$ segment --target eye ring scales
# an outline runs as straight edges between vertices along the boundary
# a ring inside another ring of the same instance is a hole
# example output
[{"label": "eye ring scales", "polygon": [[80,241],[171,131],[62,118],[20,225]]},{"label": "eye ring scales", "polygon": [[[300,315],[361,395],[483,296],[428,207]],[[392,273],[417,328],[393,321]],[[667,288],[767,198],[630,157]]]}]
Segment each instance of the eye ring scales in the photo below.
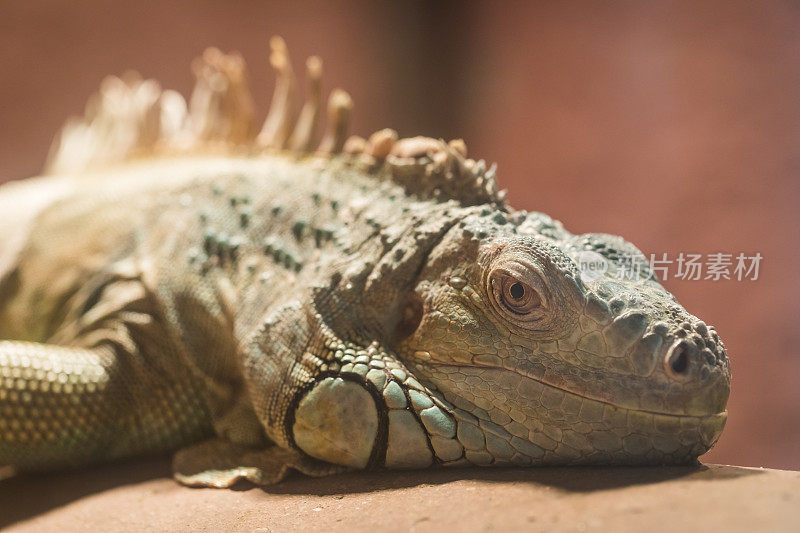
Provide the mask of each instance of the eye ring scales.
[{"label": "eye ring scales", "polygon": [[526,283],[507,273],[499,273],[489,279],[496,299],[507,311],[517,315],[527,315],[541,307],[543,303],[541,297],[538,292]]},{"label": "eye ring scales", "polygon": [[513,264],[494,269],[489,273],[487,290],[490,301],[496,313],[504,319],[523,327],[532,326],[547,315],[546,301],[541,289],[536,285],[541,285],[535,273],[521,265]]}]

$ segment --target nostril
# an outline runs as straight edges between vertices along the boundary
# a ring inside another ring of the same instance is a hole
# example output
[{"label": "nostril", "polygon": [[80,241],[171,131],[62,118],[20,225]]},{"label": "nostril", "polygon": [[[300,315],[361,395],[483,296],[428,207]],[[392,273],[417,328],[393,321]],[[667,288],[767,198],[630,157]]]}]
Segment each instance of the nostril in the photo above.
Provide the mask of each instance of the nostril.
[{"label": "nostril", "polygon": [[685,373],[688,368],[688,357],[685,350],[681,349],[678,349],[671,359],[670,364],[672,370],[676,373],[681,374]]},{"label": "nostril", "polygon": [[680,340],[669,351],[665,360],[667,372],[670,375],[677,378],[684,378],[688,376],[690,368],[692,349],[692,345],[684,340]]}]

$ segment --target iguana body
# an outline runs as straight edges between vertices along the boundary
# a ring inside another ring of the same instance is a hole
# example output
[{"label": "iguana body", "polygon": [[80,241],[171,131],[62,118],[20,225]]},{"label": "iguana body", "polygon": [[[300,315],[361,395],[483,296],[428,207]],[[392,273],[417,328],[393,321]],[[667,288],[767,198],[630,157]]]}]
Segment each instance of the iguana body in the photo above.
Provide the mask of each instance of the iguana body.
[{"label": "iguana body", "polygon": [[[24,470],[78,465],[142,454],[180,450],[175,459],[176,477],[187,484],[226,486],[243,476],[258,483],[276,482],[290,467],[317,476],[349,468],[414,468],[438,465],[647,464],[689,462],[712,446],[723,428],[730,379],[726,355],[715,331],[684,311],[654,279],[616,280],[620,253],[641,253],[620,238],[593,234],[573,236],[545,215],[512,210],[494,187],[494,170],[467,158],[463,143],[419,138],[398,141],[391,130],[345,141],[350,101],[344,93],[335,92],[330,102],[328,131],[317,152],[311,152],[319,106],[319,61],[310,60],[311,96],[297,119],[293,111],[294,81],[282,41],[275,40],[272,61],[281,73],[268,122],[256,136],[242,60],[211,50],[194,66],[198,81],[186,118],[175,95],[134,79],[107,81],[84,122],[68,126],[50,159],[54,175],[0,187],[0,229],[6,230],[0,249],[0,423],[0,462]],[[598,280],[582,280],[573,257],[586,249],[608,258],[612,270]]]}]

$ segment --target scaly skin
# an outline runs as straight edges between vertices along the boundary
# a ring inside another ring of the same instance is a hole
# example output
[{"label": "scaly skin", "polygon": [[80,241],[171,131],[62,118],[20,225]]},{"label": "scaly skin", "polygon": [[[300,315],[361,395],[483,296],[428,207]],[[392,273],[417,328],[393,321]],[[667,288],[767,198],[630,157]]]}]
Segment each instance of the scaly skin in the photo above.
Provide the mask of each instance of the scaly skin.
[{"label": "scaly skin", "polygon": [[[175,478],[189,485],[228,486],[243,477],[262,485],[280,480],[291,469],[319,476],[351,468],[419,468],[437,465],[666,464],[691,462],[715,443],[725,423],[730,374],[724,347],[713,329],[685,311],[646,270],[635,280],[616,279],[622,256],[642,253],[618,237],[597,234],[573,235],[546,215],[513,210],[494,186],[494,169],[467,158],[464,143],[419,138],[400,140],[389,130],[344,142],[351,103],[346,94],[335,90],[329,106],[329,129],[316,156],[309,153],[319,108],[319,61],[310,60],[311,98],[295,124],[292,108],[294,82],[283,42],[275,40],[272,61],[282,74],[267,124],[256,137],[242,59],[209,50],[194,67],[199,80],[186,117],[174,95],[135,79],[108,81],[86,120],[67,127],[50,160],[54,175],[0,188],[0,229],[9,229],[0,251],[0,340],[0,397],[0,462],[22,470],[41,470],[175,450]],[[611,269],[598,280],[583,280],[575,266],[578,253],[589,250],[606,257]]]}]

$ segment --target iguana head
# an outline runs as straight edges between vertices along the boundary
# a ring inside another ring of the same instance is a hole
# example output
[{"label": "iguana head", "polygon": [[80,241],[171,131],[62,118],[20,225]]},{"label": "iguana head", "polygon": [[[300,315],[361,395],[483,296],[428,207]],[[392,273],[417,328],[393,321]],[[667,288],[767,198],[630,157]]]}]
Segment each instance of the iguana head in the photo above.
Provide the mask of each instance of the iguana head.
[{"label": "iguana head", "polygon": [[[631,464],[689,462],[710,448],[717,440],[725,423],[730,374],[725,348],[714,329],[686,311],[651,275],[641,251],[619,237],[599,234],[572,235],[544,214],[504,213],[487,209],[469,216],[451,230],[429,256],[401,325],[404,339],[398,345],[399,355],[420,379],[459,409],[477,418],[482,429],[499,426],[512,435],[533,445],[525,449],[533,462],[548,464],[573,463]],[[577,262],[588,253],[606,264],[606,272],[582,278]],[[624,262],[642,264],[639,273],[622,272]]]}]

